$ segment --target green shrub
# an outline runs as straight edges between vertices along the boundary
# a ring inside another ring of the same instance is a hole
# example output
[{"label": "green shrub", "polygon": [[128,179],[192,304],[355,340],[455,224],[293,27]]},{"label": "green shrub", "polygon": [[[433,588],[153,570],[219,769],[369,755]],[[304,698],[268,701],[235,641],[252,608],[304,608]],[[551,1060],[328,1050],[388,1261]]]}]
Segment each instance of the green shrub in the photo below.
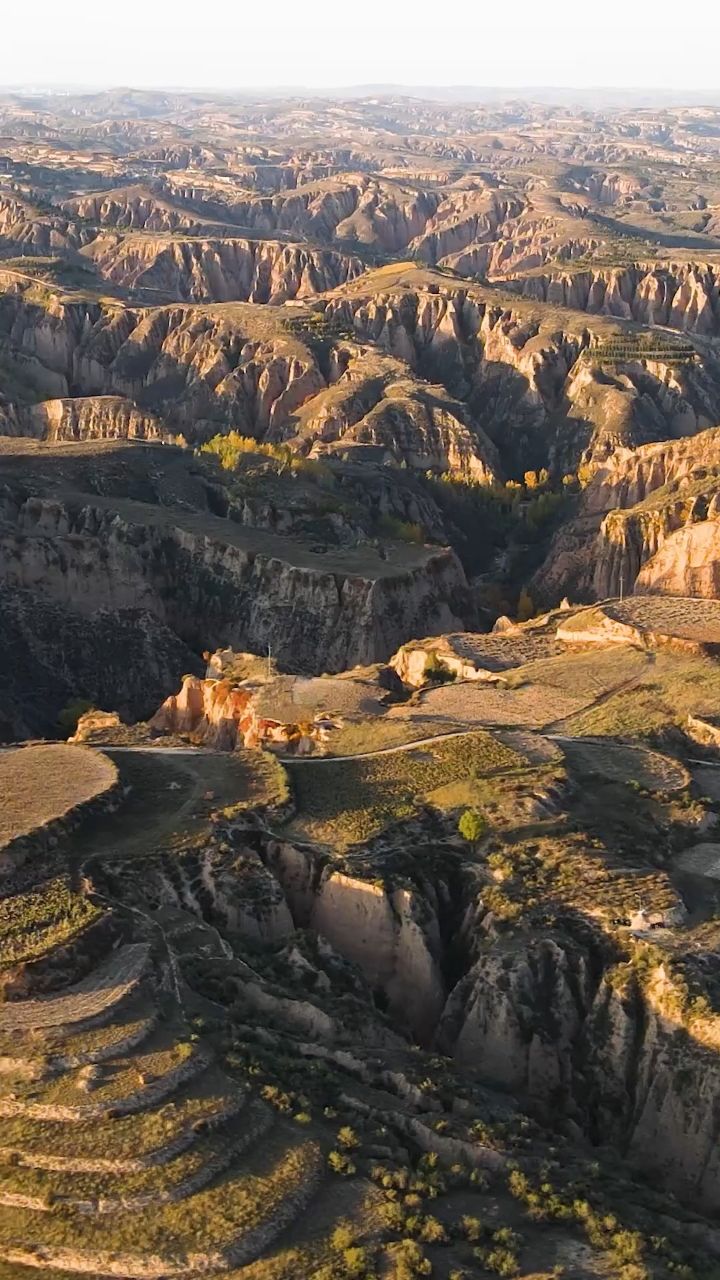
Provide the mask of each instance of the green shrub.
[{"label": "green shrub", "polygon": [[68,737],[75,733],[80,718],[88,712],[96,709],[90,701],[80,698],[74,698],[68,702],[58,714],[57,721],[59,727]]},{"label": "green shrub", "polygon": [[487,830],[487,823],[485,818],[479,811],[471,809],[467,809],[461,815],[458,822],[458,832],[464,839],[470,843],[475,843],[480,840]]}]

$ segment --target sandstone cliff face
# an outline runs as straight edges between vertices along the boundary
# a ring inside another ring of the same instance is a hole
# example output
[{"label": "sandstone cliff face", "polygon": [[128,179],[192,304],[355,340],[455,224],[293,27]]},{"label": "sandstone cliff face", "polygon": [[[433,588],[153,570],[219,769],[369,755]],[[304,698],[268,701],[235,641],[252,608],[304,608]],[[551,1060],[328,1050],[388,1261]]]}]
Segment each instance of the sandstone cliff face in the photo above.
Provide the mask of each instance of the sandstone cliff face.
[{"label": "sandstone cliff face", "polygon": [[50,441],[78,441],[100,439],[121,439],[162,440],[166,434],[161,423],[153,414],[140,411],[131,401],[119,396],[96,396],[49,400],[29,407],[18,415],[17,431],[7,431],[6,434],[29,436]]},{"label": "sandstone cliff face", "polygon": [[699,362],[628,361],[611,374],[594,359],[591,333],[573,323],[564,328],[511,308],[493,305],[457,288],[329,298],[324,313],[352,329],[359,340],[375,343],[428,378],[441,381],[465,397],[476,422],[503,451],[506,469],[521,476],[527,468],[550,465],[562,472],[575,470],[584,455],[604,457],[619,445],[635,445],[701,430],[720,418],[720,385],[713,356]]},{"label": "sandstone cliff face", "polygon": [[649,325],[660,325],[708,336],[720,333],[720,290],[716,267],[703,264],[672,264],[653,266],[638,265],[535,275],[520,281],[508,281],[508,286],[526,297],[587,312],[636,320]]},{"label": "sandstone cliff face", "polygon": [[[250,305],[216,309],[177,305],[144,310],[54,299],[43,307],[25,300],[17,289],[0,297],[0,345],[15,370],[38,388],[37,398],[67,398],[70,389],[83,396],[122,396],[162,420],[169,435],[183,433],[193,445],[224,429],[276,441],[306,434],[333,444],[348,433],[347,445],[370,444],[422,469],[468,469],[480,478],[498,469],[486,436],[503,452],[503,470],[512,475],[550,465],[562,473],[576,468],[584,454],[602,459],[619,446],[690,434],[720,420],[720,380],[714,355],[690,362],[630,361],[611,373],[594,360],[592,335],[574,323],[562,329],[522,310],[493,305],[457,288],[330,296],[313,304],[331,331],[339,326],[373,349],[357,352],[338,339],[322,369],[309,344]],[[398,361],[395,390],[388,390],[391,371],[376,348]],[[404,365],[436,386],[411,386]]]},{"label": "sandstone cliff face", "polygon": [[390,1010],[402,1024],[408,1027],[420,1043],[429,1044],[445,999],[444,985],[439,963],[440,946],[433,918],[428,917],[411,891],[399,888],[388,894],[383,888],[329,869],[323,877],[316,894],[310,918],[310,926],[326,938],[341,953],[358,965],[371,987],[384,992]]},{"label": "sandstone cliff face", "polygon": [[467,191],[451,194],[443,201],[427,224],[422,234],[412,242],[411,248],[422,260],[435,264],[468,248],[470,244],[491,242],[499,238],[500,228],[510,220],[516,218],[522,210],[522,203],[515,198],[501,197],[494,192]]},{"label": "sandstone cliff face", "polygon": [[325,386],[325,380],[308,348],[282,332],[258,338],[252,310],[232,315],[182,307],[144,311],[54,300],[46,308],[25,304],[19,294],[5,294],[0,301],[0,342],[16,360],[37,362],[43,384],[49,379],[53,388],[44,394],[66,398],[71,387],[85,396],[121,395],[136,404],[143,414],[163,416],[168,432],[185,434],[190,442],[201,441],[222,428],[235,428],[243,434],[260,434],[284,424],[297,407]]},{"label": "sandstone cliff face", "polygon": [[374,351],[361,349],[356,355],[352,355],[329,389],[306,402],[298,414],[296,426],[299,438],[313,441],[311,455],[347,452],[352,458],[354,446],[368,446],[384,457],[423,471],[459,472],[482,483],[488,483],[499,476],[500,464],[497,451],[486,435],[475,423],[464,405],[450,396],[443,386],[420,383],[408,376],[407,366],[396,358],[380,357]]},{"label": "sandstone cliff face", "polygon": [[0,196],[0,256],[30,255],[51,256],[60,252],[75,252],[89,237],[82,227],[71,218],[44,214],[27,202],[4,191]]},{"label": "sandstone cliff face", "polygon": [[62,209],[71,218],[78,218],[87,223],[127,230],[144,230],[162,232],[182,230],[202,234],[202,221],[192,212],[164,201],[148,189],[140,187],[129,187],[115,191],[85,194],[64,202]]},{"label": "sandstone cliff face", "polygon": [[720,1163],[717,1156],[718,1129],[715,1103],[720,1085],[720,1068],[717,1063],[717,1027],[712,1019],[687,1031],[678,1019],[672,985],[660,966],[645,989],[598,972],[598,959],[568,940],[543,938],[509,949],[498,942],[481,956],[451,994],[439,1030],[439,1046],[480,1071],[487,1080],[530,1097],[555,1116],[563,1111],[599,1143],[613,1143],[635,1166],[661,1174],[672,1189],[714,1211],[720,1206]]},{"label": "sandstone cliff face", "polygon": [[635,582],[634,590],[640,594],[663,594],[700,597],[716,599],[720,596],[720,497],[711,511],[712,518],[696,524],[690,524],[669,533],[655,552],[641,567]]},{"label": "sandstone cliff face", "polygon": [[279,663],[310,671],[338,670],[387,658],[412,633],[450,630],[460,622],[455,611],[465,607],[465,579],[453,552],[417,548],[403,552],[405,567],[375,560],[372,569],[326,567],[322,557],[268,533],[242,529],[216,517],[160,519],[154,508],[127,502],[117,508],[110,500],[92,499],[67,502],[8,494],[1,509],[2,580],[11,587],[42,590],[48,598],[78,609],[142,607],[155,615],[195,648],[228,646],[263,653],[269,644]]},{"label": "sandstone cliff face", "polygon": [[311,928],[328,941],[338,953],[357,965],[371,988],[382,993],[398,1023],[423,1044],[429,1044],[445,1001],[445,985],[441,967],[441,946],[436,914],[421,896],[406,888],[390,889],[326,866],[308,851],[270,840],[262,856],[282,886],[297,928]]},{"label": "sandstone cliff face", "polygon": [[105,278],[125,288],[156,291],[163,297],[168,295],[179,300],[204,302],[241,301],[279,305],[290,299],[311,297],[355,278],[365,269],[360,259],[328,250],[318,250],[272,241],[234,239],[190,240],[100,236],[83,252]]},{"label": "sandstone cliff face", "polygon": [[303,184],[292,190],[281,190],[273,195],[249,195],[237,191],[224,193],[173,174],[149,188],[125,188],[109,193],[88,194],[65,202],[62,209],[69,215],[81,217],[102,226],[152,231],[190,230],[195,234],[209,233],[211,225],[248,230],[268,236],[281,232],[324,244],[335,240],[356,240],[392,252],[404,248],[424,227],[440,201],[440,196],[359,173],[345,173],[324,181]]},{"label": "sandstone cliff face", "polygon": [[598,469],[582,495],[577,516],[558,532],[545,562],[532,581],[539,599],[559,599],[569,592],[577,599],[605,598],[619,594],[621,579],[625,591],[716,597],[718,577],[717,557],[720,510],[720,430],[712,429],[683,440],[645,446],[634,450],[620,449]]}]

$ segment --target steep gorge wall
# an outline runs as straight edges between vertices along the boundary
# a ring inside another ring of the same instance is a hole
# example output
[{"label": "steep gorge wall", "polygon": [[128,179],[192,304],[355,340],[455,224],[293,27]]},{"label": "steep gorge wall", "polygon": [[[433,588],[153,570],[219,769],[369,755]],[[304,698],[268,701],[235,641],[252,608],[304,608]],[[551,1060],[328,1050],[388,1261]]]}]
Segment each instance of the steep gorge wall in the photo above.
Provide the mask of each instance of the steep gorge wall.
[{"label": "steep gorge wall", "polygon": [[524,297],[589,313],[635,320],[648,325],[660,325],[708,336],[720,334],[720,284],[717,268],[709,264],[693,264],[632,265],[625,267],[598,268],[533,275],[523,280],[508,281],[506,286]]},{"label": "steep gorge wall", "polygon": [[360,341],[371,342],[407,363],[424,377],[441,382],[467,402],[476,422],[499,448],[507,473],[520,476],[528,469],[548,466],[562,473],[575,470],[585,456],[607,457],[615,448],[691,434],[720,421],[720,380],[714,356],[695,362],[629,360],[610,372],[594,359],[595,337],[577,313],[568,313],[567,324],[519,306],[497,304],[464,288],[434,288],[329,298],[324,305],[325,316],[351,329]]},{"label": "steep gorge wall", "polygon": [[233,315],[180,306],[148,311],[53,299],[45,307],[29,303],[17,292],[0,296],[0,349],[38,384],[41,396],[68,397],[122,396],[138,407],[143,415],[163,416],[168,430],[185,433],[190,442],[201,441],[224,427],[252,435],[277,430],[300,405],[327,385],[310,350],[281,331],[256,336],[253,309]]},{"label": "steep gorge wall", "polygon": [[267,865],[282,886],[297,928],[311,928],[327,940],[337,952],[357,965],[371,988],[382,995],[399,1025],[424,1044],[430,1044],[447,996],[442,968],[442,947],[436,913],[423,896],[407,888],[392,889],[322,864],[312,853],[288,844],[269,841],[263,855]]},{"label": "steep gorge wall", "polygon": [[621,580],[625,591],[654,592],[715,598],[720,580],[720,429],[714,428],[687,439],[650,445],[633,450],[620,449],[600,466],[581,496],[578,512],[556,535],[546,560],[534,578],[531,587],[538,599],[555,600],[569,594],[575,599],[602,599],[619,594]]},{"label": "steep gorge wall", "polygon": [[270,241],[236,239],[178,240],[153,239],[149,236],[124,238],[99,236],[85,251],[103,277],[125,288],[155,290],[181,300],[203,302],[244,301],[279,305],[290,299],[311,297],[354,279],[364,271],[361,259],[332,251]]},{"label": "steep gorge wall", "polygon": [[616,1145],[632,1165],[661,1176],[670,1189],[714,1212],[720,1208],[717,1099],[720,1088],[719,1029],[713,1015],[688,1023],[681,1013],[672,980],[660,964],[643,988],[635,981],[629,966],[613,970],[581,945],[560,937],[529,940],[522,947],[495,945],[476,962],[450,995],[438,1034],[441,1048],[479,1071],[491,1083],[508,1087],[532,1100],[556,1120],[563,1113],[598,1143]]},{"label": "steep gorge wall", "polygon": [[181,525],[159,519],[153,508],[127,502],[120,511],[97,500],[69,502],[9,495],[2,504],[0,532],[3,581],[10,587],[42,591],[49,598],[79,610],[141,608],[155,615],[195,648],[230,646],[238,650],[264,652],[269,644],[279,663],[310,671],[337,670],[386,658],[413,633],[449,630],[458,625],[457,611],[466,606],[466,586],[462,569],[452,552],[442,550],[414,556],[406,569],[384,570],[376,577],[326,568],[319,557],[312,567],[292,563],[293,545],[270,534],[254,535],[218,518],[204,517]]}]

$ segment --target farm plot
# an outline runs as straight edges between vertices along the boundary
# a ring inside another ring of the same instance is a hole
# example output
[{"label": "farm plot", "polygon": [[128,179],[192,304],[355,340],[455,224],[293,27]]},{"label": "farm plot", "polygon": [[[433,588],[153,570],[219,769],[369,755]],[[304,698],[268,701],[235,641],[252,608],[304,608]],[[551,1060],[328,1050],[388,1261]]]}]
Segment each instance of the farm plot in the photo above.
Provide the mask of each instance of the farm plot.
[{"label": "farm plot", "polygon": [[111,761],[101,753],[86,748],[59,744],[11,750],[0,756],[0,848],[9,841],[28,834],[45,824],[62,818],[72,810],[111,789],[117,781],[117,772]]},{"label": "farm plot", "polygon": [[629,596],[621,602],[614,602],[604,608],[609,616],[643,631],[692,640],[709,644],[720,644],[720,600],[664,596]]},{"label": "farm plot", "polygon": [[[561,732],[577,736],[645,737],[672,723],[684,727],[688,713],[714,711],[720,701],[720,663],[706,657],[686,656],[665,651],[648,655],[648,666],[635,682],[565,721]],[[626,651],[618,646],[617,656]]]},{"label": "farm plot", "polygon": [[522,768],[527,762],[522,756],[487,733],[479,732],[365,759],[307,763],[288,766],[298,806],[298,814],[289,827],[295,834],[343,847],[369,838],[391,823],[412,816],[430,792],[448,783]]},{"label": "farm plot", "polygon": [[128,944],[111,953],[110,958],[73,987],[69,987],[60,993],[14,1003],[9,1003],[0,1008],[0,1031],[52,1027],[81,1022],[98,1017],[118,1004],[137,987],[146,971],[150,950],[145,944]]},{"label": "farm plot", "polygon": [[[31,1210],[0,1207],[0,1248],[10,1257],[12,1248],[22,1249],[29,1240],[41,1242],[44,1250],[72,1249],[76,1257],[84,1253],[94,1262],[81,1268],[108,1274],[108,1263],[118,1261],[113,1255],[122,1254],[124,1275],[147,1276],[146,1255],[162,1258],[164,1276],[219,1269],[238,1252],[237,1262],[250,1261],[272,1237],[292,1220],[311,1196],[322,1176],[322,1157],[317,1145],[281,1131],[263,1142],[242,1167],[220,1177],[213,1185],[176,1204],[152,1205],[141,1211],[99,1215],[76,1213],[60,1205],[38,1219]],[[257,1232],[258,1244],[252,1247]]]},{"label": "farm plot", "polygon": [[392,708],[387,718],[405,718],[428,723],[437,717],[465,724],[495,725],[504,727],[539,729],[577,714],[643,674],[650,660],[644,652],[629,647],[608,651],[569,653],[528,663],[506,673],[507,686],[466,683],[447,684],[426,690],[413,706]]},{"label": "farm plot", "polygon": [[29,961],[67,942],[100,917],[103,912],[87,898],[73,891],[67,876],[59,876],[25,893],[17,894],[10,898],[0,899],[0,967]]},{"label": "farm plot", "polygon": [[587,739],[576,739],[571,742],[565,740],[561,745],[570,767],[582,775],[599,776],[612,781],[637,783],[641,787],[652,791],[671,792],[683,789],[689,783],[689,775],[679,763],[660,753],[641,745],[633,745],[609,741],[595,741]]}]

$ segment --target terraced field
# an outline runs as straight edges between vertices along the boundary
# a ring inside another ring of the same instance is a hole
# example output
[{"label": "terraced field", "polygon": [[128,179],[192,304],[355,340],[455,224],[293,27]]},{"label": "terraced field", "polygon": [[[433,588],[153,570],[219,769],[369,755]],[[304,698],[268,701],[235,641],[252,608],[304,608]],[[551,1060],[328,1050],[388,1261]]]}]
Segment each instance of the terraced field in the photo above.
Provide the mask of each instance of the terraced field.
[{"label": "terraced field", "polygon": [[388,720],[405,719],[430,724],[437,718],[462,724],[540,729],[572,716],[639,678],[648,667],[649,659],[645,653],[626,647],[620,652],[568,653],[531,662],[509,669],[506,674],[507,686],[470,683],[444,684],[424,690],[412,705],[392,708],[388,713]]},{"label": "terraced field", "polygon": [[85,748],[47,745],[29,747],[19,751],[7,751],[0,754],[0,848],[9,841],[25,835],[43,825],[64,817],[73,809],[94,799],[114,786],[117,778],[116,770],[110,761],[99,753]]},{"label": "terraced field", "polygon": [[641,635],[682,639],[709,645],[720,644],[720,602],[712,599],[656,595],[652,596],[630,596],[586,609],[563,621],[561,632],[569,638],[576,632],[590,635],[595,631],[598,640],[611,637],[609,623],[618,622],[637,631]]},{"label": "terraced field", "polygon": [[15,964],[33,959],[68,941],[101,917],[103,911],[85,896],[73,891],[69,876],[56,877],[25,893],[0,900],[0,967]]},{"label": "terraced field", "polygon": [[720,600],[659,596],[631,597],[607,606],[608,615],[644,631],[697,641],[704,644],[720,644]]},{"label": "terraced field", "polygon": [[0,1032],[26,1028],[55,1027],[87,1022],[109,1012],[137,988],[147,970],[149,950],[145,944],[128,944],[112,954],[85,978],[66,991],[16,1003],[6,1004],[0,1008]]},{"label": "terraced field", "polygon": [[630,781],[648,790],[666,792],[679,791],[688,786],[689,774],[679,763],[660,753],[639,745],[578,739],[573,741],[564,740],[561,744],[565,755],[572,769],[587,777],[598,776],[615,781]]}]

